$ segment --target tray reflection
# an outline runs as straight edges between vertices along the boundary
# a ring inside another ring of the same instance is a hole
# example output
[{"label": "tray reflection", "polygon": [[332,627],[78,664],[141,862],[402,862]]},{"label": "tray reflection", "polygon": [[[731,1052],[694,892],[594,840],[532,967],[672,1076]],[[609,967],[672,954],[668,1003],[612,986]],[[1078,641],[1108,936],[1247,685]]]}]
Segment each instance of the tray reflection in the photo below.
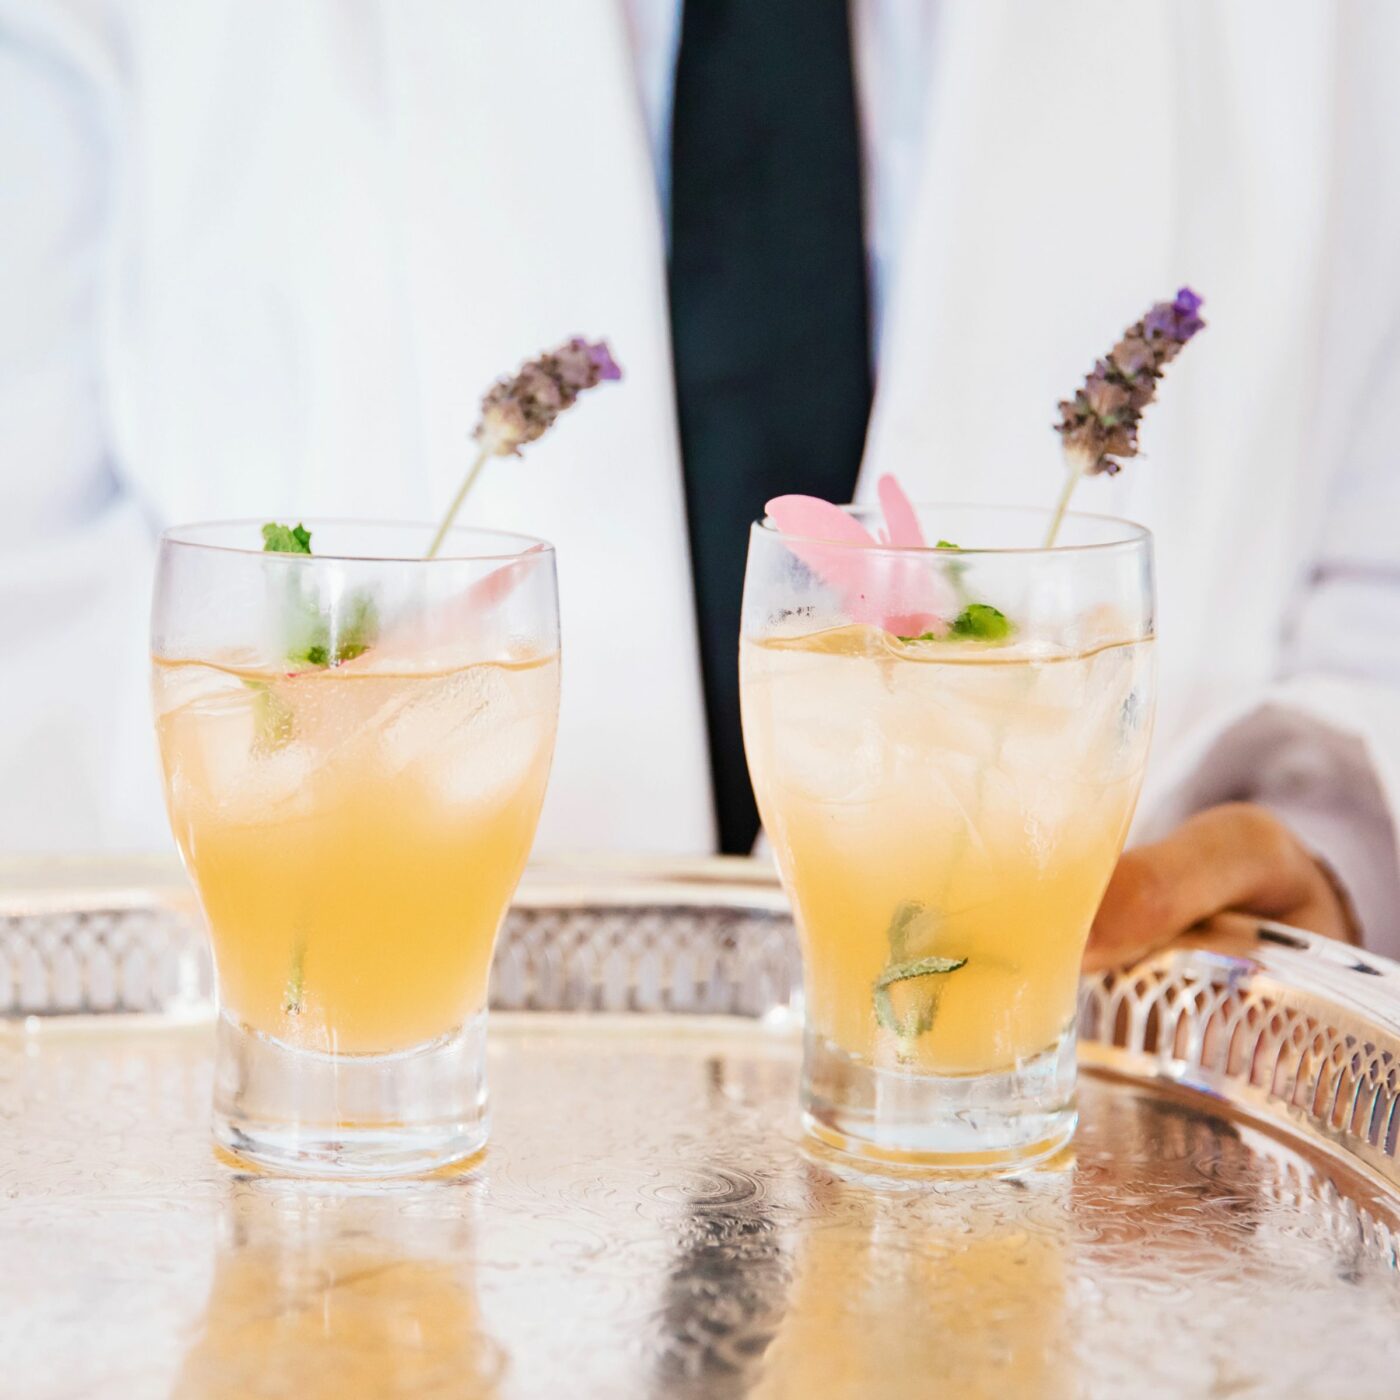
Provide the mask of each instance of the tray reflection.
[{"label": "tray reflection", "polygon": [[1183,1092],[1087,1074],[1075,1154],[1017,1180],[878,1186],[834,1172],[799,1141],[794,1104],[798,1049],[792,1034],[721,1019],[502,1015],[492,1033],[496,1136],[482,1163],[469,1172],[357,1191],[241,1174],[215,1159],[207,1135],[208,1043],[206,1030],[54,1030],[0,1041],[0,1097],[9,1130],[0,1141],[0,1340],[14,1394],[200,1400],[237,1396],[764,1397],[1268,1395],[1391,1396],[1400,1349],[1395,1199],[1356,1173]]},{"label": "tray reflection", "polygon": [[483,1327],[475,1282],[472,1202],[452,1218],[413,1216],[392,1199],[340,1196],[316,1189],[292,1196],[279,1184],[251,1181],[230,1189],[204,1307],[169,1393],[172,1400],[231,1400],[246,1396],[285,1395],[310,1400],[341,1400],[348,1396],[488,1397],[495,1395],[506,1357]]}]

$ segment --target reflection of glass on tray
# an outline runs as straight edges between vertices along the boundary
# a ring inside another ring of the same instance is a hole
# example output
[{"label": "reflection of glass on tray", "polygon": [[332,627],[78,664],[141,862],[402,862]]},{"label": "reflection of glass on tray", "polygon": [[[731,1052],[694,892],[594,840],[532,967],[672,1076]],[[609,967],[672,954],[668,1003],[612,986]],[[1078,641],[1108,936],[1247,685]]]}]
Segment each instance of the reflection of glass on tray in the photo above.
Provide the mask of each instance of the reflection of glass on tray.
[{"label": "reflection of glass on tray", "polygon": [[352,1400],[356,1397],[412,1396],[422,1400],[487,1400],[496,1395],[504,1358],[480,1319],[471,1259],[473,1231],[470,1215],[451,1221],[405,1218],[393,1200],[348,1196],[290,1196],[266,1182],[253,1181],[229,1195],[207,1299],[170,1393],[170,1400],[245,1400],[264,1395],[296,1396],[298,1400]]}]

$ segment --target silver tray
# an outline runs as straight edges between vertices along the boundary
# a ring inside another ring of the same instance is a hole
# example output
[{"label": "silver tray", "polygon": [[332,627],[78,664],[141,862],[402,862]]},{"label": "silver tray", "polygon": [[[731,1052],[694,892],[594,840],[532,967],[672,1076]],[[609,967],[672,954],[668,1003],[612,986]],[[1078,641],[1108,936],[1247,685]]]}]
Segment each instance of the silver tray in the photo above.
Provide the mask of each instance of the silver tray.
[{"label": "silver tray", "polygon": [[187,897],[167,876],[71,875],[0,895],[0,1151],[0,1395],[49,1397],[468,1396],[661,1397],[1390,1397],[1400,1394],[1400,969],[1285,928],[1237,921],[1083,989],[1081,1125],[1072,1154],[1013,1180],[922,1184],[860,1180],[802,1143],[795,1118],[799,963],[781,895],[765,873],[740,862],[535,872],[513,912],[496,966],[492,1036],[493,1144],[474,1170],[359,1190],[251,1175],[213,1156],[206,1127],[210,1082],[207,970]]}]

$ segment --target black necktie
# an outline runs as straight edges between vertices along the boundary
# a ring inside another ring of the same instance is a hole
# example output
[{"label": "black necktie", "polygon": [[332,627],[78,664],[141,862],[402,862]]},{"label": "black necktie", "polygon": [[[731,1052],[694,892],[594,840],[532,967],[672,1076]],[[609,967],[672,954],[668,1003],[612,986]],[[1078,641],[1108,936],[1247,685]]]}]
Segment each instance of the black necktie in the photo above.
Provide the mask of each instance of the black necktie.
[{"label": "black necktie", "polygon": [[677,68],[672,129],[670,303],[676,385],[713,779],[722,851],[748,852],[759,825],[743,755],[738,694],[737,645],[748,528],[773,495],[799,491],[840,502],[851,499],[859,467],[871,396],[858,132],[846,0],[686,0]]}]

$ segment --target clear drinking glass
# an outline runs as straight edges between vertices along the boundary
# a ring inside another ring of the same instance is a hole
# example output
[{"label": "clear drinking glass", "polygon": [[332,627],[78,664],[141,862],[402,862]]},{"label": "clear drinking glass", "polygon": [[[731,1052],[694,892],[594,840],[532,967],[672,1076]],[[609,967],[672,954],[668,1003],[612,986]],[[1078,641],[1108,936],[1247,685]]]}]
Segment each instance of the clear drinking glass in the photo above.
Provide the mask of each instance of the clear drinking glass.
[{"label": "clear drinking glass", "polygon": [[217,1141],[238,1155],[287,1172],[378,1175],[425,1170],[475,1154],[487,1139],[484,1043],[488,976],[494,941],[531,847],[551,761],[558,710],[559,635],[553,550],[539,541],[490,531],[455,529],[438,558],[424,559],[432,527],[308,521],[315,555],[264,553],[256,521],[172,528],[161,540],[152,627],[155,712],[171,824],[206,915],[218,977],[219,1011],[214,1120]]},{"label": "clear drinking glass", "polygon": [[786,536],[764,521],[751,532],[742,622],[741,687],[747,755],[760,810],[797,918],[805,954],[806,1032],[802,1103],[807,1130],[827,1145],[861,1158],[958,1170],[1010,1169],[1054,1154],[1073,1134],[1077,976],[1089,927],[1126,835],[1143,775],[1153,712],[1153,566],[1150,534],[1132,523],[1085,515],[1067,516],[1056,548],[1042,548],[1049,512],[986,507],[918,507],[925,539],[954,541],[961,549],[879,548]]}]

